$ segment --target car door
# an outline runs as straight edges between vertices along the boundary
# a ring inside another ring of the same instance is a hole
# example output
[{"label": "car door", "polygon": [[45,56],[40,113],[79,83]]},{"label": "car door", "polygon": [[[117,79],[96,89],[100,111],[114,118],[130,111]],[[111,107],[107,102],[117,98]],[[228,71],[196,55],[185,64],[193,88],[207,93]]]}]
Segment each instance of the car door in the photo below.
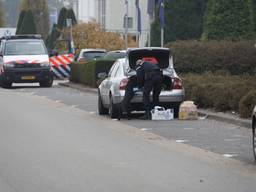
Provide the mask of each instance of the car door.
[{"label": "car door", "polygon": [[113,78],[115,74],[118,67],[118,62],[115,62],[111,68],[107,78],[102,82],[101,87],[102,85],[101,92],[102,100],[105,105],[109,105],[110,101],[109,103],[109,96],[110,90],[113,80]]}]

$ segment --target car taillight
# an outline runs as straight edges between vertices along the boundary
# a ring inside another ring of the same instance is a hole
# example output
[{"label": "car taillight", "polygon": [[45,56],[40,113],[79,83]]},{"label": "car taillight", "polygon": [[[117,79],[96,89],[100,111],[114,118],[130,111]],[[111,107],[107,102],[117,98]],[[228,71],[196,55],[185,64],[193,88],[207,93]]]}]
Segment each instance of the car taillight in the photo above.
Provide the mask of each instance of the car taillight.
[{"label": "car taillight", "polygon": [[125,90],[126,86],[128,82],[128,78],[124,78],[126,79],[122,79],[119,86],[119,90]]},{"label": "car taillight", "polygon": [[182,83],[181,79],[180,79],[176,77],[174,78],[173,79],[173,83],[172,88],[175,89],[182,89],[183,87],[182,88]]}]

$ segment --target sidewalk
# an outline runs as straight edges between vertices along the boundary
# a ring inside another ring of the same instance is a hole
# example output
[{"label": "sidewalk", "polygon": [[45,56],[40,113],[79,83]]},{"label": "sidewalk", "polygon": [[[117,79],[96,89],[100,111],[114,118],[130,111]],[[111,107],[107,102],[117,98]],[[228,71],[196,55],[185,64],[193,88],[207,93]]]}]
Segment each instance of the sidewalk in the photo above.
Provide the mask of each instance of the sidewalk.
[{"label": "sidewalk", "polygon": [[[219,121],[232,124],[243,127],[250,128],[251,128],[251,120],[249,119],[243,119],[238,116],[238,114],[226,113],[220,112],[216,112],[206,109],[199,109],[198,111],[200,116],[203,116],[203,118],[213,119]],[[59,85],[68,87],[79,90],[84,92],[88,92],[92,93],[97,94],[97,89],[95,88],[91,88],[82,84],[69,82],[64,82],[66,83],[59,83]]]}]

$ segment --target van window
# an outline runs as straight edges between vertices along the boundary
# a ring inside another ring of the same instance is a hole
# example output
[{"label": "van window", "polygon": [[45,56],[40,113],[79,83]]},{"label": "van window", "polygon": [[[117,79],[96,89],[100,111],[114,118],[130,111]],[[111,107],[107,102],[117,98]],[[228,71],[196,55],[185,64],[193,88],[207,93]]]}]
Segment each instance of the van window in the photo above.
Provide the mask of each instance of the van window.
[{"label": "van window", "polygon": [[42,42],[43,41],[7,41],[5,47],[5,55],[43,55],[47,54],[46,48]]}]

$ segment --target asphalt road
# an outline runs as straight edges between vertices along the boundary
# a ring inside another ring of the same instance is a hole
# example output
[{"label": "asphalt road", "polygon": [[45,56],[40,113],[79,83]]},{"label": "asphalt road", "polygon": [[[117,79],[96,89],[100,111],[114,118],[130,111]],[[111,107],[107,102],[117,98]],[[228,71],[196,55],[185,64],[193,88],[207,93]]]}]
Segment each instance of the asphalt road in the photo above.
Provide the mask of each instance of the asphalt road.
[{"label": "asphalt road", "polygon": [[[181,122],[177,120],[169,122],[158,122],[133,120],[129,121],[124,120],[120,122],[111,120],[107,117],[101,117],[95,114],[97,95],[81,92],[67,88],[55,86],[50,89],[43,89],[35,87],[17,87],[10,90],[0,89],[0,187],[0,191],[15,192],[43,192],[47,191],[52,192],[59,191],[63,192],[106,191],[140,191],[154,192],[159,191],[215,191],[255,191],[256,183],[256,165],[251,165],[245,160],[226,158],[219,154],[210,152],[202,147],[196,147],[188,137],[198,138],[202,130],[202,135],[207,137],[207,128],[203,132],[204,126],[212,125],[213,129],[216,128],[215,132],[225,129],[230,130],[233,134],[237,134],[237,138],[249,137],[249,130],[206,120],[191,122]],[[165,138],[153,133],[158,131],[162,134],[166,132]],[[178,131],[188,132],[186,135],[182,134]],[[186,144],[178,143],[187,140]],[[208,138],[209,143],[214,139]]]},{"label": "asphalt road", "polygon": [[[132,126],[147,132],[150,132],[172,140],[194,146],[202,149],[220,154],[224,157],[237,159],[247,164],[251,164],[255,165],[252,148],[252,136],[250,129],[209,119],[203,119],[196,121],[181,121],[177,120],[160,122],[138,120],[135,116],[133,120],[129,121],[125,119],[120,120],[123,124]],[[23,92],[38,95],[38,96],[48,98],[58,103],[63,103],[69,106],[83,110],[93,114],[97,114],[97,95],[92,93],[88,93],[65,87],[58,86],[56,82],[54,87],[49,89],[42,89],[36,86],[22,88],[18,83],[13,91],[18,92]],[[104,117],[111,121],[108,116]]]}]

